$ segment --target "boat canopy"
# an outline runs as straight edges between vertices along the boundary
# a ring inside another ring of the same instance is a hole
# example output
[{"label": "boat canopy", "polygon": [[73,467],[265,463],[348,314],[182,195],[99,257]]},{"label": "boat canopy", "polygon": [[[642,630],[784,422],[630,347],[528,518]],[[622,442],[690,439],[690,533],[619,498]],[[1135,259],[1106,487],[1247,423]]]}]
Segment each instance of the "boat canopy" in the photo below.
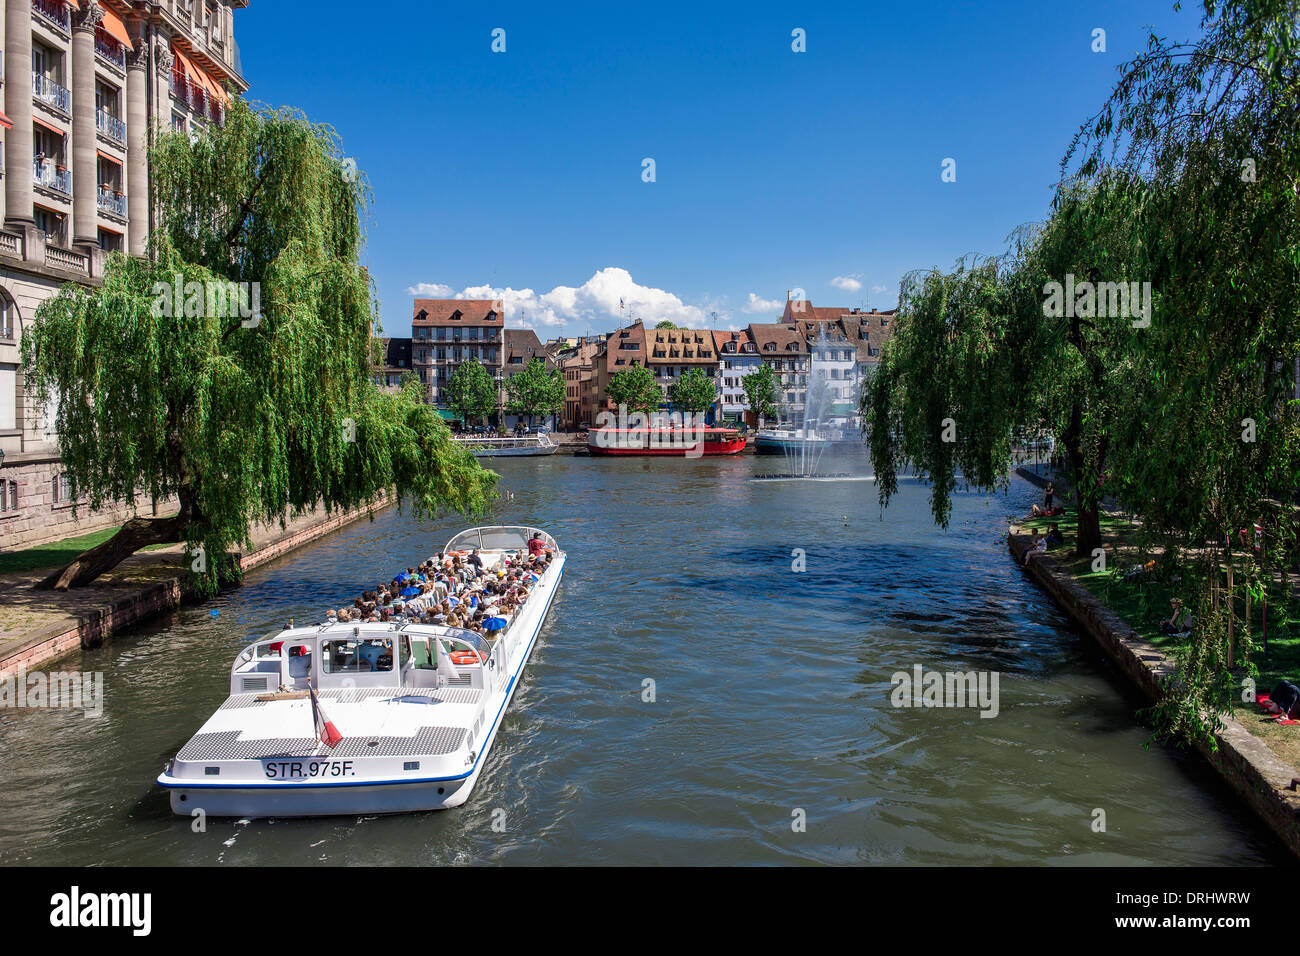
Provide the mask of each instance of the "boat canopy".
[{"label": "boat canopy", "polygon": [[541,534],[547,548],[558,550],[555,541],[549,534],[536,528],[521,526],[490,526],[475,528],[462,532],[449,541],[443,550],[444,554],[459,551],[467,551],[472,549],[489,550],[527,550],[529,539],[535,534]]}]

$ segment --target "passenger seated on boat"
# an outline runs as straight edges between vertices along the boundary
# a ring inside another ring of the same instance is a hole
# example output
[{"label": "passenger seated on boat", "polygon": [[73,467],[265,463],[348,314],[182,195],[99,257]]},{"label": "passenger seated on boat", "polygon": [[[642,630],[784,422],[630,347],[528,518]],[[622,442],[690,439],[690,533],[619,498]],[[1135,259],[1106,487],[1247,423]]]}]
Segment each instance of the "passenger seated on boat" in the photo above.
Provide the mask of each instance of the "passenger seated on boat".
[{"label": "passenger seated on boat", "polygon": [[542,538],[540,532],[536,532],[528,542],[528,548],[530,555],[537,555],[545,553],[545,543]]}]

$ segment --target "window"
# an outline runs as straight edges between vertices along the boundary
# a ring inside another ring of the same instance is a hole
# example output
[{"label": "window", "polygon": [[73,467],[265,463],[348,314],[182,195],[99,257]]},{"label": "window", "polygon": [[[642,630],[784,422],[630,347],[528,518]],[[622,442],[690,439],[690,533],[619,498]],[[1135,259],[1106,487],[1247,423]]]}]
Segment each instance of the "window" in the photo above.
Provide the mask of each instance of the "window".
[{"label": "window", "polygon": [[62,213],[34,205],[33,212],[33,217],[38,228],[44,232],[47,243],[57,246],[65,246],[64,236],[65,230],[66,218]]},{"label": "window", "polygon": [[34,40],[32,44],[32,68],[34,73],[39,74],[56,83],[61,83],[62,77],[62,56],[50,47]]},{"label": "window", "polygon": [[17,365],[13,364],[0,365],[0,430],[13,430],[17,428]]},{"label": "window", "polygon": [[60,474],[52,479],[51,486],[51,496],[52,504],[57,505],[70,503],[72,499],[70,484],[66,474]]},{"label": "window", "polygon": [[120,164],[106,159],[101,156],[97,158],[96,174],[98,184],[101,190],[117,192],[122,190],[122,168]]},{"label": "window", "polygon": [[6,296],[0,296],[0,339],[16,339],[16,319],[17,311],[13,301]]},{"label": "window", "polygon": [[33,133],[33,155],[35,160],[53,165],[65,164],[64,154],[65,138],[38,124],[34,124]]},{"label": "window", "polygon": [[123,238],[121,234],[100,228],[98,232],[99,247],[106,252],[123,251]]},{"label": "window", "polygon": [[0,514],[12,513],[18,511],[18,487],[16,481],[9,480],[0,482]]},{"label": "window", "polygon": [[96,107],[97,111],[106,113],[114,118],[120,118],[119,105],[119,89],[102,82],[96,82]]}]

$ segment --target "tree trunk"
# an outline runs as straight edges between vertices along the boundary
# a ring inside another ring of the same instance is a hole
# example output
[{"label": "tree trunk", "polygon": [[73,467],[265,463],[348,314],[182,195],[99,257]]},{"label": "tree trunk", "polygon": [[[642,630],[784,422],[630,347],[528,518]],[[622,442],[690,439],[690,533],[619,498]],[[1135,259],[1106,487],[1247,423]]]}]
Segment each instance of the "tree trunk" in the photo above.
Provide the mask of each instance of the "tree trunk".
[{"label": "tree trunk", "polygon": [[1069,424],[1063,437],[1071,481],[1074,485],[1078,527],[1075,554],[1081,557],[1091,557],[1095,549],[1103,547],[1100,528],[1100,509],[1095,489],[1090,489],[1085,474],[1082,441],[1082,410],[1077,401],[1072,410]]},{"label": "tree trunk", "polygon": [[43,579],[36,585],[37,589],[62,591],[87,585],[112,569],[141,549],[152,545],[176,543],[184,539],[185,532],[194,521],[193,509],[183,504],[179,514],[165,518],[131,518],[108,540],[82,554],[66,566]]}]

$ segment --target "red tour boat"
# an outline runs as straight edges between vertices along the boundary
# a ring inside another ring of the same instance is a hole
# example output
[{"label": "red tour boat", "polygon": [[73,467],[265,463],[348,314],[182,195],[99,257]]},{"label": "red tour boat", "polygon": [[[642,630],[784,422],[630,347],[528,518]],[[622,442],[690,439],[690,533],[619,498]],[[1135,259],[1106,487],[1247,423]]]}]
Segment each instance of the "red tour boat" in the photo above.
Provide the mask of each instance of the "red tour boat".
[{"label": "red tour boat", "polygon": [[620,455],[627,456],[666,455],[682,457],[721,456],[739,454],[746,448],[746,439],[740,436],[736,429],[715,427],[691,428],[687,427],[669,428],[604,428],[591,429],[588,433],[588,449],[592,455]]}]

